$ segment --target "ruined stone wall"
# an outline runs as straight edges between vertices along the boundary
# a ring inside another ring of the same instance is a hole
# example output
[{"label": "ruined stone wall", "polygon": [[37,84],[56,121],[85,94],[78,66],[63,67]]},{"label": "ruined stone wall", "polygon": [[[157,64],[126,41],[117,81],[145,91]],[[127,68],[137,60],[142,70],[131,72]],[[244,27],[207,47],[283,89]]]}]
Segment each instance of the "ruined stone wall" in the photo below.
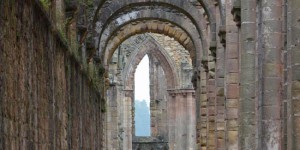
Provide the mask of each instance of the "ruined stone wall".
[{"label": "ruined stone wall", "polygon": [[168,94],[167,89],[166,77],[162,67],[160,63],[157,59],[152,57],[149,58],[150,62],[150,67],[149,65],[150,73],[150,101],[151,121],[151,136],[154,137],[158,137],[165,140],[166,142],[168,139],[168,126],[167,122],[168,116],[167,117],[168,112],[167,107]]},{"label": "ruined stone wall", "polygon": [[154,150],[152,149],[159,150],[169,150],[168,142],[163,140],[152,137],[137,137],[133,138],[133,148],[131,149],[136,150]]},{"label": "ruined stone wall", "polygon": [[189,52],[177,41],[173,38],[161,34],[153,33],[149,33],[149,35],[155,39],[161,46],[162,47],[167,51],[172,58],[176,64],[179,69],[181,67],[181,63],[188,63],[192,68],[192,63]]},{"label": "ruined stone wall", "polygon": [[287,40],[287,44],[285,45],[285,49],[283,57],[285,61],[284,72],[285,77],[284,92],[283,96],[288,99],[284,100],[283,107],[287,108],[283,110],[284,119],[285,123],[283,129],[284,148],[289,149],[300,149],[300,142],[299,144],[300,137],[300,128],[299,124],[300,120],[300,77],[300,54],[299,47],[300,49],[299,40],[300,26],[299,17],[300,11],[299,7],[300,5],[300,1],[294,0],[289,0],[287,4],[283,5],[285,9],[284,10],[284,15],[287,21],[284,25],[284,32],[283,36]]},{"label": "ruined stone wall", "polygon": [[88,149],[101,149],[102,145],[102,134],[103,130],[102,121],[102,113],[105,109],[99,93],[90,81],[90,78],[82,71],[80,63],[67,51],[67,47],[62,41],[52,27],[53,27],[36,1],[30,0],[27,1],[21,0],[12,1],[6,0],[0,2],[0,109],[0,149]]},{"label": "ruined stone wall", "polygon": [[[138,64],[146,54],[149,56],[150,66],[150,99],[151,121],[151,137],[157,138],[166,142],[173,139],[169,145],[174,148],[178,149],[185,148],[194,148],[195,144],[195,140],[193,139],[195,126],[194,105],[193,89],[190,90],[188,98],[179,94],[175,94],[175,98],[169,97],[169,90],[180,92],[184,88],[191,88],[191,79],[192,69],[191,60],[188,51],[172,38],[157,34],[148,33],[132,36],[121,44],[112,57],[109,67],[110,77],[110,86],[108,94],[108,120],[107,124],[111,127],[108,128],[107,135],[111,140],[107,141],[110,149],[121,147],[125,149],[131,146],[128,142],[133,142],[133,148],[138,145],[144,142],[132,141],[127,137],[131,135],[135,138],[134,129],[134,108],[128,109],[134,103],[134,99],[133,95],[134,91],[134,73]],[[171,121],[184,120],[186,121],[170,124]],[[182,112],[182,115],[176,115],[174,114]],[[118,146],[117,140],[122,141]],[[178,129],[181,132],[175,134]],[[190,125],[185,126],[188,121]],[[132,118],[132,122],[127,122]],[[179,140],[185,138],[187,140]],[[130,134],[128,131],[131,129]],[[149,141],[153,143],[155,141]]]},{"label": "ruined stone wall", "polygon": [[149,35],[156,40],[159,44],[168,54],[175,63],[177,68],[180,80],[180,87],[177,88],[193,88],[192,86],[191,79],[193,67],[192,66],[192,61],[189,52],[178,42],[172,38],[161,34],[151,33]]},{"label": "ruined stone wall", "polygon": [[[299,97],[300,89],[299,12],[300,0],[142,0],[7,0],[1,0],[0,6],[0,149],[16,149],[20,148],[37,149],[132,149],[134,123],[133,119],[134,71],[138,63],[147,52],[157,58],[160,64],[153,77],[157,78],[153,92],[153,101],[161,99],[168,93],[167,102],[168,145],[170,149],[261,149],[265,150],[282,149],[299,149],[300,129],[300,108]],[[163,111],[164,105],[155,105],[156,115],[155,121],[164,120]],[[166,129],[159,130],[167,122],[155,123],[156,136]],[[103,100],[108,104],[108,112],[104,117],[102,111],[106,111]],[[190,79],[193,72],[193,84],[196,89],[192,89]],[[136,34],[144,34],[135,36],[125,42],[123,41]],[[117,48],[118,53],[111,58]],[[70,3],[65,8],[64,2]],[[169,90],[161,93],[160,89]],[[42,5],[39,1],[48,2]],[[105,94],[107,99],[100,98]],[[101,68],[95,67],[96,62]],[[107,83],[104,89],[104,79]],[[93,9],[86,10],[86,6]],[[166,77],[164,82],[163,73]]]}]

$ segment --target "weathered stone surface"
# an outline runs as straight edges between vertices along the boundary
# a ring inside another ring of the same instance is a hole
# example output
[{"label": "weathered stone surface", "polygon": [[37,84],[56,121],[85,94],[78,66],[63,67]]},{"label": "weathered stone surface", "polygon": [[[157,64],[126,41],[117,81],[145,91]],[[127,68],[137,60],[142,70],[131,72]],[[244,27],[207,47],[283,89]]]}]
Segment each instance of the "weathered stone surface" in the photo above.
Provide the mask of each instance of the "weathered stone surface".
[{"label": "weathered stone surface", "polygon": [[41,7],[34,1],[16,1],[1,1],[0,8],[1,15],[0,19],[1,25],[0,50],[1,48],[0,61],[0,74],[1,78],[0,89],[1,120],[0,131],[0,149],[96,149],[102,147],[103,136],[103,114],[101,110],[105,107],[98,90],[93,87],[86,73],[83,72],[78,62],[69,52],[63,41],[57,35],[57,31],[53,31],[45,14],[41,11]]},{"label": "weathered stone surface", "polygon": [[132,143],[133,141],[133,150],[154,150],[152,149],[159,150],[169,150],[168,143],[168,142],[151,137],[134,137]]},{"label": "weathered stone surface", "polygon": [[[1,0],[0,5],[0,149],[152,149],[187,149],[216,150],[233,149],[299,149],[300,130],[299,125],[300,119],[300,43],[299,0],[264,0],[260,1],[250,0],[142,0],[77,0],[73,1],[55,0]],[[134,73],[137,65],[146,54],[150,56],[151,84],[151,116],[152,138],[140,145],[135,145],[133,97],[134,93]]]}]

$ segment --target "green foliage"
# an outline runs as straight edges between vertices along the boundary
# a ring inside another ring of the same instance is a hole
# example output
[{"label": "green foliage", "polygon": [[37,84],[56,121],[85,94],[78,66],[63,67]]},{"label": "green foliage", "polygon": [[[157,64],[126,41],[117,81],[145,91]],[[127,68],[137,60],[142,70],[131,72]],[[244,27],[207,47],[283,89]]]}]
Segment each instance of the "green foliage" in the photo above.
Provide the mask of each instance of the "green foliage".
[{"label": "green foliage", "polygon": [[[99,64],[89,63],[85,60],[88,58],[84,58],[81,53],[81,46],[74,35],[72,34],[73,30],[71,32],[70,25],[76,21],[73,16],[66,17],[65,11],[59,10],[57,11],[56,12],[56,20],[57,18],[56,27],[56,31],[61,41],[67,46],[68,50],[68,52],[75,61],[79,63],[81,71],[85,74],[88,79],[91,86],[98,92],[103,92],[104,90],[104,77],[105,69],[100,67],[99,68]],[[80,5],[89,9],[93,7],[94,1],[95,0],[64,0],[65,6],[75,7],[73,6],[80,7],[77,5]],[[40,0],[41,3],[46,10],[49,9],[51,2],[50,0]],[[104,101],[104,106],[102,107],[101,108],[104,113],[106,110],[105,103]],[[71,69],[68,65],[66,68],[66,72],[70,72]]]},{"label": "green foliage", "polygon": [[103,76],[105,72],[105,68],[101,66],[100,66],[98,71],[99,75],[99,76]]},{"label": "green foliage", "polygon": [[98,91],[102,90],[101,89],[101,85],[103,84],[101,78],[96,70],[97,70],[98,67],[94,66],[96,65],[92,63],[88,65],[88,72],[87,72],[89,80],[95,90],[96,89]]},{"label": "green foliage", "polygon": [[150,126],[150,108],[148,106],[146,101],[145,100],[141,101],[139,100],[135,100],[135,113],[134,117],[135,123],[135,130],[136,136],[149,136],[151,135]]},{"label": "green foliage", "polygon": [[63,42],[67,44],[68,43],[66,33],[62,30],[64,29],[58,28],[58,33],[61,38],[63,41]]},{"label": "green foliage", "polygon": [[73,18],[74,17],[69,17],[65,19],[64,24],[65,27],[69,26],[72,22]]},{"label": "green foliage", "polygon": [[50,2],[49,0],[40,0],[41,3],[45,9],[46,10],[48,11],[51,3]]},{"label": "green foliage", "polygon": [[68,5],[72,5],[70,4],[75,3],[88,7],[92,7],[94,3],[94,0],[64,0],[65,4]]},{"label": "green foliage", "polygon": [[93,0],[78,0],[78,2],[82,5],[87,6],[85,7],[89,7],[93,6]]},{"label": "green foliage", "polygon": [[102,102],[101,109],[102,114],[103,113],[107,111],[107,110],[106,106],[107,108],[106,101],[104,98],[101,98],[101,104]]}]

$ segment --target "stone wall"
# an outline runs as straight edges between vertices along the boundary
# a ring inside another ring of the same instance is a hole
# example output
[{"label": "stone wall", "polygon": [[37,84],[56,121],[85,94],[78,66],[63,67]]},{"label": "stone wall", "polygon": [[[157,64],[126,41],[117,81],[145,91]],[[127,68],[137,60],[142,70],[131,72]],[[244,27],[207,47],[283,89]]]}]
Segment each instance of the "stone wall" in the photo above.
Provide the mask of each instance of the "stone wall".
[{"label": "stone wall", "polygon": [[168,140],[168,125],[167,121],[168,117],[167,115],[168,109],[167,110],[168,96],[166,78],[164,71],[160,63],[156,58],[152,56],[152,57],[149,58],[150,64],[149,65],[150,74],[149,72],[150,78],[150,103],[151,123],[151,136],[154,137],[160,137],[166,141]]},{"label": "stone wall", "polygon": [[163,140],[151,137],[134,137],[132,143],[133,141],[133,150],[169,150],[168,142]]},{"label": "stone wall", "polygon": [[[137,148],[136,145],[151,147],[156,145],[150,142],[145,143],[137,141],[132,141],[128,137],[135,137],[134,128],[134,108],[130,108],[134,102],[134,75],[136,67],[144,56],[148,55],[149,59],[150,83],[150,99],[151,121],[151,137],[163,139],[171,148],[180,149],[184,148],[191,149],[195,147],[194,133],[195,123],[194,91],[191,87],[192,64],[188,51],[172,38],[162,35],[150,33],[134,35],[123,42],[113,55],[109,67],[110,88],[107,97],[108,111],[107,113],[108,123],[107,137],[112,140],[107,141],[109,149],[117,149],[120,147],[127,149],[131,148],[131,144],[127,143],[132,142],[132,149]],[[173,97],[169,96],[171,91]],[[168,142],[170,138],[172,142]],[[190,125],[185,125],[187,123]]]},{"label": "stone wall", "polygon": [[[151,53],[157,60],[153,65],[160,63],[160,71],[152,75],[156,78],[162,78],[164,72],[167,81],[158,80],[153,91],[165,88],[169,91],[160,93],[152,100],[159,100],[168,93],[167,99],[168,143],[170,149],[261,149],[265,150],[282,149],[299,149],[300,130],[299,126],[300,120],[300,89],[299,12],[300,0],[154,0],[5,0],[1,0],[0,7],[0,149],[15,149],[19,148],[36,149],[132,149],[133,109],[134,83],[133,79],[136,66],[146,53]],[[162,107],[154,107],[158,109],[157,120],[163,118]],[[108,112],[104,117],[102,111],[106,111],[103,100],[108,103]],[[124,40],[137,34],[143,35],[128,41]],[[190,80],[192,72],[194,89],[191,88]],[[170,37],[155,34],[145,34],[147,32],[163,34]],[[112,56],[116,50],[121,51],[116,56]],[[154,128],[159,132],[156,127],[161,126],[158,122]]]},{"label": "stone wall", "polygon": [[22,0],[10,1],[6,0],[0,2],[0,85],[0,149],[88,149],[101,149],[102,145],[102,115],[105,108],[99,93],[93,85],[87,74],[82,70],[81,65],[70,53],[67,46],[54,30],[49,19],[37,1],[30,0],[26,1]]},{"label": "stone wall", "polygon": [[172,60],[175,64],[178,71],[179,79],[180,77],[179,84],[180,86],[177,88],[193,88],[192,85],[191,81],[193,66],[192,67],[192,62],[189,51],[186,49],[177,41],[175,39],[168,36],[162,35],[163,34],[150,33],[149,35],[156,40],[156,41],[168,54]]}]

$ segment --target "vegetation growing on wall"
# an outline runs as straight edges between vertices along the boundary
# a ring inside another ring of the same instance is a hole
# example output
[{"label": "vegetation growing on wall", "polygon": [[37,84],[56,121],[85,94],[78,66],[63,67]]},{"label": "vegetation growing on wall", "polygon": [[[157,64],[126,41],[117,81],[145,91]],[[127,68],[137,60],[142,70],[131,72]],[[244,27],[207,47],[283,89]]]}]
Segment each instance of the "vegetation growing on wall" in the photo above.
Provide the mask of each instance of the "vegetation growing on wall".
[{"label": "vegetation growing on wall", "polygon": [[[101,80],[103,77],[105,70],[104,68],[98,66],[101,64],[95,65],[95,62],[91,62],[89,63],[87,62],[87,58],[83,58],[83,57],[80,52],[79,53],[81,47],[78,44],[78,40],[77,42],[76,37],[74,41],[70,36],[67,32],[68,29],[74,20],[74,16],[73,15],[66,18],[64,16],[63,12],[59,11],[57,11],[57,17],[64,20],[60,23],[54,23],[53,20],[49,21],[50,22],[54,25],[53,31],[55,35],[57,35],[59,41],[64,45],[67,50],[67,53],[82,67],[80,67],[82,72],[85,73],[91,84],[93,88],[97,91],[101,93],[103,91],[104,87],[100,85],[104,85],[103,81]],[[92,7],[93,3],[93,0],[65,0],[65,5],[66,11],[73,11],[75,12],[77,10],[78,4],[82,5],[86,7]],[[50,0],[39,0],[44,10],[48,11],[51,4]],[[45,16],[49,16],[49,14],[45,14]],[[66,10],[68,9],[73,9],[71,10]]]},{"label": "vegetation growing on wall", "polygon": [[70,6],[76,4],[76,3],[82,5],[89,7],[93,5],[93,0],[76,0],[78,1],[74,0],[65,0],[65,4]]},{"label": "vegetation growing on wall", "polygon": [[40,1],[42,5],[45,9],[46,10],[48,11],[51,4],[49,0],[40,0]]}]

